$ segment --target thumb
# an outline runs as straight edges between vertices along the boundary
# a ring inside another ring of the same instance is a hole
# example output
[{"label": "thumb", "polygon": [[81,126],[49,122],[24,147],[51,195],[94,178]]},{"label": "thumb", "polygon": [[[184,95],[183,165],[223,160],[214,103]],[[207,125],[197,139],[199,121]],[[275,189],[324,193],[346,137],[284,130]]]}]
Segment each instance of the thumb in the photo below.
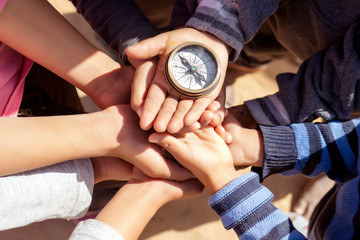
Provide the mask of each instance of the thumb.
[{"label": "thumb", "polygon": [[166,46],[166,37],[161,34],[154,37],[140,41],[126,49],[126,54],[129,58],[140,59],[147,59],[160,55],[164,52],[165,52]]}]

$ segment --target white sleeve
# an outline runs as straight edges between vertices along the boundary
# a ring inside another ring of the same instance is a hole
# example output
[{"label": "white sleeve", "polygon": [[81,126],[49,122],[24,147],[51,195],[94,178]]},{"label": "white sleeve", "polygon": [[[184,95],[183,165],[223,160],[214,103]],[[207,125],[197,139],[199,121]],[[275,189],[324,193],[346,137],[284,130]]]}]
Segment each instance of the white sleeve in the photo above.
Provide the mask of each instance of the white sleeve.
[{"label": "white sleeve", "polygon": [[89,219],[87,220],[79,223],[73,232],[69,239],[70,240],[101,240],[105,239],[118,240],[124,240],[124,238],[112,228],[106,224],[100,221]]},{"label": "white sleeve", "polygon": [[0,178],[0,230],[8,229],[23,226],[32,223],[55,218],[70,219],[82,217],[86,213],[91,202],[94,180],[92,165],[89,159],[78,159],[33,170]]}]

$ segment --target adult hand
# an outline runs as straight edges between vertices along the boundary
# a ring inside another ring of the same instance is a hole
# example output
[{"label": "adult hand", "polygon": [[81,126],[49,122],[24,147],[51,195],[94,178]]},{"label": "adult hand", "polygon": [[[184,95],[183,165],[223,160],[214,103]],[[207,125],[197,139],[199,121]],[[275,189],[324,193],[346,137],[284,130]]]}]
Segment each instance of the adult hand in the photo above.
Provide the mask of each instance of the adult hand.
[{"label": "adult hand", "polygon": [[[138,109],[134,109],[140,114],[140,125],[142,129],[147,130],[153,126],[157,132],[163,132],[167,130],[171,133],[176,133],[185,126],[189,126],[198,121],[205,110],[218,96],[222,87],[227,66],[229,52],[226,45],[212,35],[189,28],[184,28],[164,33],[152,38],[144,40],[127,49],[127,56],[132,59],[140,59],[144,60],[159,56],[155,74],[142,105]],[[194,99],[182,97],[171,89],[165,78],[165,63],[168,56],[175,47],[181,44],[189,41],[202,43],[208,46],[216,52],[220,60],[222,72],[218,86],[207,96]],[[136,82],[146,82],[146,76],[136,75]],[[142,99],[138,99],[137,102],[142,102]]]}]

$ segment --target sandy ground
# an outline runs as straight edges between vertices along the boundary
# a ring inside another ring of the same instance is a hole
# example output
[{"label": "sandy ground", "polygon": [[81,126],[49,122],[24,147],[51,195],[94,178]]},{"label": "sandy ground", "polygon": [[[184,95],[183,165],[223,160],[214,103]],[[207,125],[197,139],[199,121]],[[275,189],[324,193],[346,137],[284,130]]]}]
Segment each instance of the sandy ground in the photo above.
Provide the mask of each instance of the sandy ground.
[{"label": "sandy ground", "polygon": [[[238,239],[233,231],[228,231],[224,229],[217,215],[209,208],[208,203],[209,193],[205,191],[202,195],[196,198],[176,201],[168,204],[161,208],[148,225],[139,239],[162,240],[201,240]],[[274,80],[274,76],[279,72],[288,71],[295,71],[296,67],[292,62],[284,61],[275,61],[268,66],[264,70],[249,74],[243,75],[238,71],[233,69],[228,69],[227,78],[234,79],[234,83],[227,89],[229,94],[233,96],[231,102],[239,104],[248,99],[259,97],[276,92],[277,86]],[[7,231],[0,232],[0,239],[13,240],[43,240],[47,239],[56,240],[63,240],[68,238],[75,226],[75,222],[63,220],[50,220],[39,223],[32,224],[25,227]],[[274,204],[285,212],[289,211],[293,200],[298,194],[300,189],[307,180],[303,177],[287,177],[286,182],[282,176],[272,176],[266,180],[265,184],[275,194]],[[72,5],[69,1],[61,0],[49,0],[73,25],[97,47],[101,48],[95,39],[92,31],[86,23],[75,11]],[[82,101],[87,111],[95,111],[97,109],[86,95],[81,94]]]}]

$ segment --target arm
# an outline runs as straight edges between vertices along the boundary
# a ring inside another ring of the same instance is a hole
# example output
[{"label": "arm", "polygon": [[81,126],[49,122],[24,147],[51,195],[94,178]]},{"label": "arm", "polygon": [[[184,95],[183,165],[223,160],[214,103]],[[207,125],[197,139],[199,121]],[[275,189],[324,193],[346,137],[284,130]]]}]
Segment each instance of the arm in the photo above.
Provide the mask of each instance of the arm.
[{"label": "arm", "polygon": [[188,8],[186,1],[179,0],[175,0],[174,3],[173,12],[172,10],[171,18],[169,26],[169,30],[171,30],[176,29],[176,28],[185,26],[186,22],[190,19],[192,15]]},{"label": "arm", "polygon": [[86,212],[91,203],[94,180],[93,170],[89,159],[80,159],[76,160],[54,165],[0,178],[0,182],[2,194],[0,196],[1,207],[0,209],[2,217],[0,221],[1,230],[24,226],[31,223],[55,218],[72,219],[82,217]]},{"label": "arm", "polygon": [[75,6],[78,12],[83,15],[92,28],[99,34],[110,47],[113,50],[119,54],[120,58],[124,63],[128,62],[125,55],[126,48],[143,39],[156,36],[159,32],[150,22],[142,12],[135,2],[134,0],[70,0]]},{"label": "arm", "polygon": [[182,180],[192,176],[189,172],[179,166],[174,162],[165,160],[157,146],[147,141],[148,134],[140,129],[137,124],[138,118],[128,105],[121,105],[108,108],[98,112],[87,114],[63,116],[45,117],[13,118],[0,118],[0,130],[5,137],[0,139],[1,147],[0,152],[2,153],[0,159],[1,164],[0,175],[2,176],[24,171],[73,159],[92,157],[110,156],[123,159],[138,167],[151,176],[169,178]]},{"label": "arm", "polygon": [[212,34],[228,45],[231,50],[230,59],[231,61],[235,61],[239,55],[244,43],[246,43],[250,41],[263,23],[277,8],[279,0],[263,1],[250,1],[238,0],[229,2],[224,0],[200,0],[198,5],[192,0],[187,0],[188,9],[193,15],[186,24],[186,27],[189,27]]},{"label": "arm", "polygon": [[104,208],[94,220],[89,220],[82,222],[78,225],[70,238],[71,240],[82,239],[90,239],[89,236],[93,239],[138,239],[141,233],[147,224],[161,206],[170,201],[181,198],[194,196],[200,193],[204,189],[198,181],[194,179],[183,182],[178,182],[156,179],[152,179],[147,177],[137,170],[135,170],[131,178],[127,184],[121,188],[113,198]]},{"label": "arm", "polygon": [[[325,51],[318,52],[304,62],[300,67],[296,74],[287,73],[278,75],[277,80],[280,91],[275,95],[260,99],[253,100],[246,103],[253,115],[260,124],[274,125],[279,124],[287,124],[294,122],[312,121],[318,117],[321,117],[327,121],[334,119],[339,119],[344,120],[348,118],[353,110],[360,110],[359,83],[360,71],[358,67],[360,63],[360,48],[358,44],[360,37],[360,23],[358,22],[352,25],[341,41],[334,44]],[[263,113],[273,113],[271,116]]]},{"label": "arm", "polygon": [[[129,67],[120,66],[105,54],[99,51],[78,33],[47,1],[41,0],[31,0],[27,1],[15,0],[8,0],[3,10],[0,14],[0,41],[22,54],[45,67],[80,89],[90,96],[100,107],[105,108],[111,105],[128,102],[130,97],[130,89],[133,72]],[[124,81],[117,81],[122,78]]]},{"label": "arm", "polygon": [[[149,140],[162,146],[168,151],[182,164],[188,168],[204,185],[213,196],[209,200],[211,207],[219,214],[226,229],[234,229],[240,239],[282,239],[286,238],[295,239],[306,239],[299,232],[295,230],[287,216],[271,203],[273,196],[269,190],[260,184],[258,176],[254,173],[250,173],[239,177],[233,166],[233,161],[230,151],[223,140],[218,136],[212,128],[205,128],[194,132],[179,135],[175,137],[167,134],[162,134],[156,133],[151,135]],[[246,138],[249,142],[252,138]]]},{"label": "arm", "polygon": [[[264,167],[255,169],[264,178],[272,174],[279,173],[286,175],[294,175],[302,173],[310,177],[313,177],[321,173],[327,174],[331,179],[342,182],[355,174],[358,158],[358,144],[359,140],[358,131],[360,124],[359,119],[342,122],[333,122],[317,124],[313,123],[308,123],[294,124],[287,126],[275,126],[275,127],[260,125],[260,130],[250,129],[254,123],[249,124],[245,121],[239,123],[233,116],[237,112],[231,111],[224,121],[224,126],[227,131],[231,132],[233,140],[229,147],[234,157],[234,165],[242,167],[247,166]],[[246,115],[246,112],[238,116]]]},{"label": "arm", "polygon": [[[360,127],[360,123],[359,118],[344,122],[332,122],[324,124],[304,123],[306,124],[293,124],[288,127],[271,127],[261,126],[261,130],[264,138],[265,157],[264,166],[262,173],[265,177],[276,172],[280,172],[285,175],[293,175],[301,173],[311,177],[315,176],[321,173],[326,173],[330,179],[342,182],[352,176],[356,176],[359,156],[358,157],[359,148],[358,144],[359,140],[358,132]],[[279,147],[285,151],[278,151]]]},{"label": "arm", "polygon": [[0,210],[2,217],[0,221],[1,230],[24,226],[34,222],[57,218],[66,219],[75,219],[83,216],[87,211],[91,202],[94,183],[107,180],[127,180],[130,178],[133,166],[128,163],[116,158],[103,158],[83,159],[79,159],[32,170],[8,176],[0,177],[0,184],[2,191],[0,198],[1,206]]},{"label": "arm", "polygon": [[[133,105],[134,110],[138,112],[140,117],[140,126],[144,129],[148,129],[153,126],[156,131],[161,132],[166,130],[172,133],[178,132],[184,126],[190,126],[200,119],[201,115],[211,103],[218,96],[223,85],[229,54],[231,54],[230,60],[235,60],[241,51],[244,42],[250,41],[262,23],[275,11],[278,1],[263,2],[259,3],[255,1],[238,1],[230,5],[224,1],[211,1],[205,0],[200,2],[198,7],[194,1],[187,1],[186,4],[189,12],[193,15],[186,24],[186,28],[162,34],[156,37],[143,41],[139,44],[128,48],[127,53],[128,56],[135,59],[148,59],[152,57],[159,56],[159,60],[155,74],[144,101],[139,101]],[[209,96],[200,98],[196,100],[190,99],[184,99],[170,89],[164,78],[164,65],[167,57],[174,48],[180,44],[189,41],[194,41],[203,43],[215,50],[220,59],[222,71],[221,80],[219,85]],[[178,7],[184,10],[184,2]],[[138,75],[135,79],[139,78],[143,77]]]}]

